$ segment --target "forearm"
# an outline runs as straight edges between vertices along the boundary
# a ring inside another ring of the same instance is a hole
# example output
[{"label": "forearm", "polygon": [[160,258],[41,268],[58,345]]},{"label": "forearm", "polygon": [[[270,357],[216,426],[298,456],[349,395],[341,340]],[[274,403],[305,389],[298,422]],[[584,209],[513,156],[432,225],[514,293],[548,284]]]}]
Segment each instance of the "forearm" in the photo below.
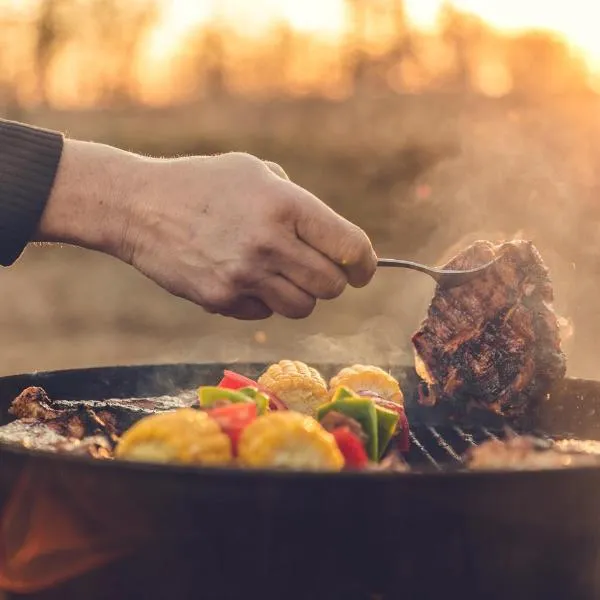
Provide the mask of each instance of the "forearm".
[{"label": "forearm", "polygon": [[0,120],[0,264],[6,266],[13,264],[33,235],[46,205],[63,149],[63,137],[58,133],[34,128],[11,122]]}]

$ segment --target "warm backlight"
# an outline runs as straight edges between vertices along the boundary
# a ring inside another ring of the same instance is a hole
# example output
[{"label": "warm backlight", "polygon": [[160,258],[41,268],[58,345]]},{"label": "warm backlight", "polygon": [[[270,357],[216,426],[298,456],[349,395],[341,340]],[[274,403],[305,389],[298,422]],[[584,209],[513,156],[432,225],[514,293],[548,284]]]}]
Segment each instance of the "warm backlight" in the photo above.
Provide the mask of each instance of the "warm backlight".
[{"label": "warm backlight", "polygon": [[[200,23],[216,12],[229,21],[238,23],[244,31],[250,33],[254,31],[258,34],[278,19],[286,19],[295,29],[327,35],[336,35],[344,30],[346,0],[202,0],[196,3],[185,0],[163,0],[164,17],[152,40],[153,54],[164,56],[168,49],[177,46],[180,39],[190,28]],[[596,31],[600,9],[587,0],[559,0],[553,3],[546,0],[504,0],[496,2],[489,0],[456,0],[452,3],[459,8],[475,13],[497,28],[507,31],[515,31],[527,28],[537,28],[549,30],[559,33],[584,54],[592,66],[600,66],[600,37]],[[444,0],[405,0],[404,4],[415,25],[434,28],[437,13]],[[368,0],[375,3],[379,0]]]}]

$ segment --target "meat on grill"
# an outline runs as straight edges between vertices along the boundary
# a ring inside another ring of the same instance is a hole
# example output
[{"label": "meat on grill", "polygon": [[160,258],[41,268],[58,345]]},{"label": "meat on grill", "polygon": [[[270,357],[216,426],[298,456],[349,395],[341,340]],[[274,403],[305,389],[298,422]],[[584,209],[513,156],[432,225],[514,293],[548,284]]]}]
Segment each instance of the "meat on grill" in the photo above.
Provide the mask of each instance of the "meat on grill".
[{"label": "meat on grill", "polygon": [[465,458],[465,463],[470,470],[491,470],[506,469],[515,470],[548,469],[579,466],[600,465],[600,455],[597,447],[593,448],[594,442],[581,442],[577,444],[562,445],[558,442],[547,441],[528,436],[512,436],[505,440],[492,439],[472,449]]},{"label": "meat on grill", "polygon": [[0,443],[18,445],[28,449],[49,451],[51,452],[88,455],[94,458],[110,458],[112,454],[112,443],[107,435],[72,435],[70,419],[55,418],[45,422],[37,419],[26,418],[14,421],[0,428]]},{"label": "meat on grill", "polygon": [[197,404],[197,395],[193,392],[183,393],[178,396],[166,396],[154,398],[134,399],[116,399],[97,401],[67,401],[50,399],[41,387],[28,387],[11,404],[9,412],[16,420],[0,428],[0,442],[19,444],[31,449],[84,454],[100,458],[108,458],[122,433],[140,419],[153,413],[172,410]]},{"label": "meat on grill", "polygon": [[497,263],[479,276],[460,286],[445,289],[438,286],[425,319],[412,339],[417,372],[424,382],[421,388],[421,402],[429,404],[443,403],[460,412],[474,408],[484,408],[511,418],[519,418],[530,412],[536,401],[544,397],[554,382],[564,377],[566,370],[566,359],[561,349],[558,322],[552,308],[553,292],[548,271],[534,245],[527,241],[514,241],[495,245],[487,241],[478,241],[461,252],[445,266],[450,269],[470,269],[484,264],[497,257]]}]

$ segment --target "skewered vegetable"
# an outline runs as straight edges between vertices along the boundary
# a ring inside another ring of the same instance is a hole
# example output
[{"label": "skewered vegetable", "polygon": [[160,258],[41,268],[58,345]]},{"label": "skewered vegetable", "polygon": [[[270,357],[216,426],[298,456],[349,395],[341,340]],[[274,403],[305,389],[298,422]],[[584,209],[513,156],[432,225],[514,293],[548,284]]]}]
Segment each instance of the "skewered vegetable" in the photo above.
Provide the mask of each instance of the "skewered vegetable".
[{"label": "skewered vegetable", "polygon": [[272,412],[258,418],[244,429],[239,440],[238,451],[240,463],[249,467],[262,468],[276,468],[281,467],[295,469],[340,471],[344,465],[344,458],[333,436],[329,433],[313,418],[296,412],[284,411],[282,412]]},{"label": "skewered vegetable", "polygon": [[319,407],[317,414],[317,418],[320,422],[332,411],[349,417],[359,423],[366,438],[365,445],[365,449],[370,460],[377,461],[378,451],[378,437],[377,414],[375,405],[373,401],[367,398],[361,398],[346,388],[339,387],[332,401]]},{"label": "skewered vegetable", "polygon": [[[379,415],[378,423],[380,428],[380,451],[383,452],[390,441],[389,432],[393,430],[391,436],[399,434],[398,447],[401,452],[408,452],[409,442],[409,428],[404,409],[404,398],[398,381],[383,369],[374,366],[357,364],[340,370],[330,381],[330,396],[334,395],[340,386],[346,387],[362,397],[371,398],[377,406]],[[389,417],[390,411],[397,414],[398,418]]]},{"label": "skewered vegetable", "polygon": [[300,361],[283,360],[278,363],[272,365],[258,378],[258,384],[277,395],[289,409],[305,414],[314,415],[317,407],[327,400],[328,392],[326,383],[319,372]]},{"label": "skewered vegetable", "polygon": [[404,403],[404,398],[398,382],[395,378],[381,368],[373,366],[356,364],[350,367],[344,368],[330,380],[330,396],[333,396],[339,387],[346,387],[362,396],[368,396],[375,395],[382,399],[401,405]]},{"label": "skewered vegetable", "polygon": [[268,410],[269,400],[266,395],[262,393],[256,388],[248,387],[240,389],[236,391],[212,386],[203,386],[198,389],[198,395],[201,407],[207,409],[226,404],[251,403],[256,405],[258,414],[262,414]]},{"label": "skewered vegetable", "polygon": [[242,375],[229,370],[224,370],[224,375],[217,387],[221,388],[235,390],[246,388],[258,388],[260,392],[268,397],[269,401],[269,408],[272,410],[285,410],[286,407],[282,401],[273,393],[269,391],[251,379]]},{"label": "skewered vegetable", "polygon": [[116,457],[140,461],[167,463],[171,462],[200,465],[223,465],[232,461],[231,441],[216,421],[204,412],[189,407],[175,411],[148,416],[140,420],[123,434],[115,450]]},{"label": "skewered vegetable", "polygon": [[368,457],[373,461],[379,460],[383,455],[389,442],[396,430],[400,418],[397,413],[378,406],[371,398],[362,398],[347,388],[341,387],[336,390],[331,402],[321,406],[317,412],[317,417],[320,422],[332,411],[346,415],[360,424],[366,437],[365,446]]}]

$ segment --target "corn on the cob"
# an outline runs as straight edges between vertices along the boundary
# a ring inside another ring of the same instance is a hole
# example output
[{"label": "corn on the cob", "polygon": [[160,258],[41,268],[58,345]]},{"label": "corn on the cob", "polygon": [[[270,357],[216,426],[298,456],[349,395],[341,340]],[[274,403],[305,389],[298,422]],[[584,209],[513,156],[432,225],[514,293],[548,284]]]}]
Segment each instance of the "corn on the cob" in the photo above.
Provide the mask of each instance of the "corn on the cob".
[{"label": "corn on the cob", "polygon": [[317,407],[327,400],[327,384],[318,371],[299,361],[284,360],[272,365],[258,378],[258,383],[281,399],[289,409],[305,414],[314,415]]},{"label": "corn on the cob", "polygon": [[168,463],[173,462],[185,464],[210,465],[223,465],[232,461],[232,452],[230,439],[221,429],[218,423],[203,412],[190,408],[185,408],[170,412],[156,414],[143,418],[124,433],[119,442],[115,452],[117,457],[140,461]]},{"label": "corn on the cob", "polygon": [[401,390],[398,381],[389,374],[379,367],[362,365],[357,364],[350,367],[347,367],[338,372],[330,381],[329,393],[332,397],[338,388],[342,386],[346,387],[361,395],[368,395],[368,391],[374,393],[383,399],[393,402],[400,405],[404,405],[404,398]]},{"label": "corn on the cob", "polygon": [[328,432],[313,418],[296,412],[288,411],[277,411],[260,417],[244,429],[239,442],[238,453],[240,463],[246,466],[258,468],[280,468],[340,471],[344,465],[344,459],[333,436]]}]

